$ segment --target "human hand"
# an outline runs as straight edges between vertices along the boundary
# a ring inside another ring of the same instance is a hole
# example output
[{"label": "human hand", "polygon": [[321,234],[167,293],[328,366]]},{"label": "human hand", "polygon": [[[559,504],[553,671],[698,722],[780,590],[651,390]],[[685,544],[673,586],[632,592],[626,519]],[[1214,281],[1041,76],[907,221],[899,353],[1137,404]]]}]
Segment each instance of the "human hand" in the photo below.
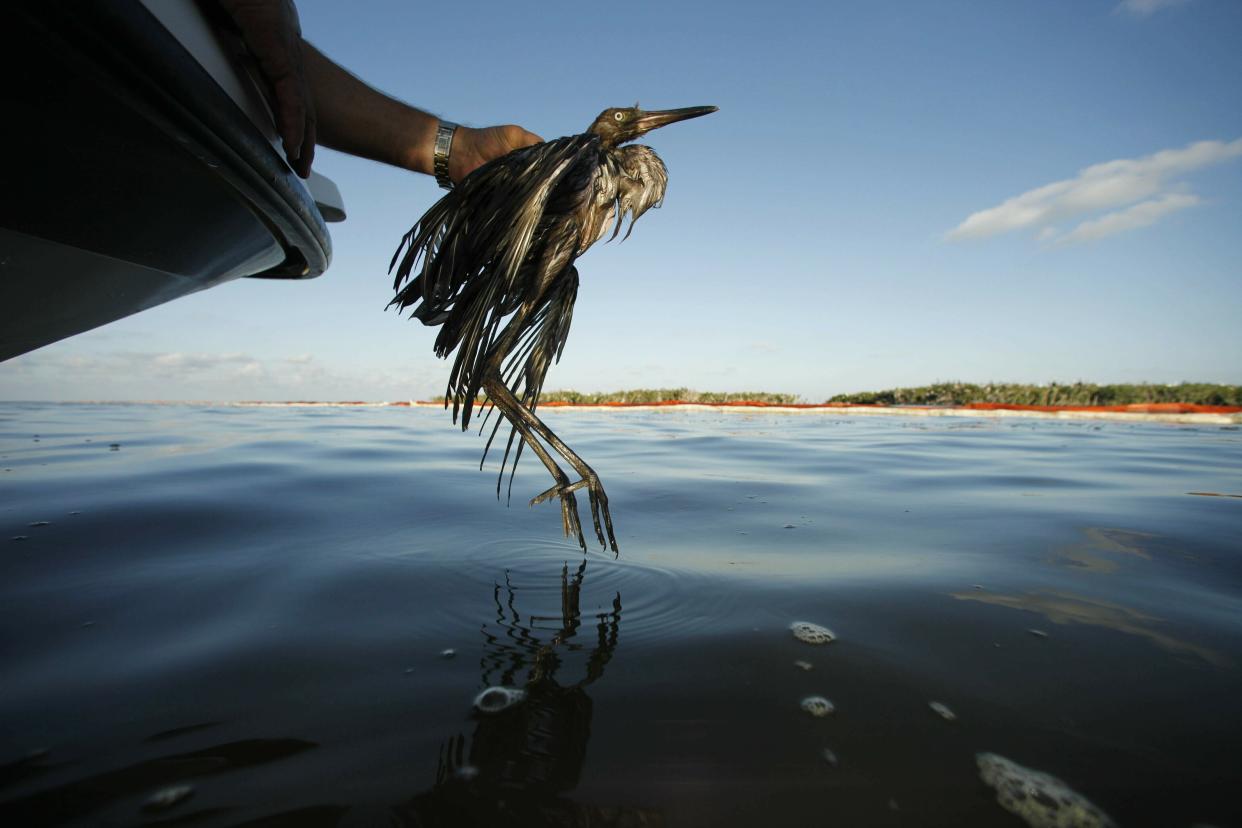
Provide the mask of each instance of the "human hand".
[{"label": "human hand", "polygon": [[521,148],[543,142],[541,137],[514,124],[481,128],[458,127],[454,137],[449,159],[449,176],[455,183],[459,182],[475,169],[487,162]]},{"label": "human hand", "polygon": [[276,126],[290,164],[298,175],[304,178],[309,178],[316,142],[316,118],[314,104],[307,85],[303,68],[300,22],[292,0],[220,0],[220,4],[237,26],[247,47],[255,58],[272,95]]}]

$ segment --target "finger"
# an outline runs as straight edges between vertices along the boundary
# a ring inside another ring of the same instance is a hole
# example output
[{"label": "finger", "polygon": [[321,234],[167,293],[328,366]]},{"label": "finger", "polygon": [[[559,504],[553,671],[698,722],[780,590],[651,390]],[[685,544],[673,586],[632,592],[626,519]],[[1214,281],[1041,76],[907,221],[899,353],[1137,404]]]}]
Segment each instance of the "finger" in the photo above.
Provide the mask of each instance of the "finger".
[{"label": "finger", "polygon": [[519,126],[511,125],[489,128],[504,147],[501,154],[543,142],[540,137]]},{"label": "finger", "polygon": [[314,158],[315,150],[317,143],[317,117],[312,106],[307,109],[302,146],[299,160],[295,169],[298,175],[304,179],[309,178]]},{"label": "finger", "polygon": [[512,125],[504,128],[503,134],[505,141],[509,146],[511,150],[525,147],[540,143],[544,140],[539,136],[521,127]]},{"label": "finger", "polygon": [[297,161],[301,154],[305,135],[306,109],[301,91],[292,78],[285,78],[274,84],[274,90],[277,100],[277,127],[282,140],[285,152],[291,166]]}]

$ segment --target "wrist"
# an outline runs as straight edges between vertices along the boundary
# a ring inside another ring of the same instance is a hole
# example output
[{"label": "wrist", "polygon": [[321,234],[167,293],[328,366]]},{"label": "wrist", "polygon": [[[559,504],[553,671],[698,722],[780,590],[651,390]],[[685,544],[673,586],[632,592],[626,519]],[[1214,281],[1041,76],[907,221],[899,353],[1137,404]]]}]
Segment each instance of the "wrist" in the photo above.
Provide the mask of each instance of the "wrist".
[{"label": "wrist", "polygon": [[478,166],[478,162],[471,163],[477,154],[475,149],[477,129],[459,125],[456,130],[448,163],[449,177],[455,182],[459,181],[464,178],[466,174]]},{"label": "wrist", "polygon": [[439,119],[426,113],[414,111],[409,122],[403,130],[408,143],[401,155],[400,165],[411,171],[434,176],[434,149]]}]

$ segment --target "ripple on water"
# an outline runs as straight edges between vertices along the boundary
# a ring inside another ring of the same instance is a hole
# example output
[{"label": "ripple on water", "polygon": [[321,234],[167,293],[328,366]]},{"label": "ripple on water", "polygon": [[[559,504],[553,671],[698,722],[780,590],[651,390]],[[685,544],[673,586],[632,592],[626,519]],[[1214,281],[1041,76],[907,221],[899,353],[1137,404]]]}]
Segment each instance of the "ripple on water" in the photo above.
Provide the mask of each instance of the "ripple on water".
[{"label": "ripple on water", "polygon": [[[599,614],[614,612],[614,600],[620,603],[620,635],[626,647],[647,643],[678,643],[701,636],[725,635],[728,629],[745,624],[739,592],[720,589],[712,576],[656,565],[648,561],[593,552],[584,557],[578,549],[538,540],[496,539],[439,557],[463,584],[455,588],[474,594],[493,595],[506,614],[560,618],[563,596],[577,583],[577,599],[584,623]],[[479,620],[474,602],[448,606],[446,623],[477,627]]]}]

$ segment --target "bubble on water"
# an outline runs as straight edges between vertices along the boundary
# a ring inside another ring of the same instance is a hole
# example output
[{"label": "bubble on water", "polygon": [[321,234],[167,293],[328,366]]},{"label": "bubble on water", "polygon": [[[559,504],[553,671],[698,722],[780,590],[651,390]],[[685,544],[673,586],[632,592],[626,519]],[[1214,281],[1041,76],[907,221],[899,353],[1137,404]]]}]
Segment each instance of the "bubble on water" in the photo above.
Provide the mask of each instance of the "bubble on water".
[{"label": "bubble on water", "polygon": [[1076,828],[1110,828],[1115,825],[1109,817],[1083,796],[1070,788],[1066,783],[1054,776],[1022,766],[1013,761],[994,753],[978,753],[976,757],[982,780],[997,791],[997,800],[1002,807],[1021,818],[1032,828],[1062,828],[1070,825]]},{"label": "bubble on water", "polygon": [[456,657],[456,650],[452,648],[446,648],[440,652],[440,657],[446,659],[450,659]]},{"label": "bubble on water", "polygon": [[487,714],[496,714],[504,711],[522,702],[526,696],[526,692],[522,690],[500,686],[492,686],[479,693],[474,700],[473,705],[479,712]]},{"label": "bubble on water", "polygon": [[937,701],[930,701],[928,704],[931,710],[944,719],[951,722],[957,720],[957,715],[948,706],[941,702]]},{"label": "bubble on water", "polygon": [[831,643],[836,637],[833,632],[825,627],[810,622],[798,621],[791,624],[790,628],[795,638],[809,644],[819,645]]},{"label": "bubble on water", "polygon": [[141,808],[145,811],[161,811],[171,808],[192,796],[194,792],[193,787],[188,785],[176,785],[159,790],[146,800]]},{"label": "bubble on water", "polygon": [[835,707],[831,701],[824,697],[820,696],[810,696],[801,700],[801,708],[812,716],[818,718],[824,717],[835,712]]},{"label": "bubble on water", "polygon": [[795,666],[805,671],[809,671],[813,669],[813,665],[809,662],[802,660],[797,660],[793,662]]}]

